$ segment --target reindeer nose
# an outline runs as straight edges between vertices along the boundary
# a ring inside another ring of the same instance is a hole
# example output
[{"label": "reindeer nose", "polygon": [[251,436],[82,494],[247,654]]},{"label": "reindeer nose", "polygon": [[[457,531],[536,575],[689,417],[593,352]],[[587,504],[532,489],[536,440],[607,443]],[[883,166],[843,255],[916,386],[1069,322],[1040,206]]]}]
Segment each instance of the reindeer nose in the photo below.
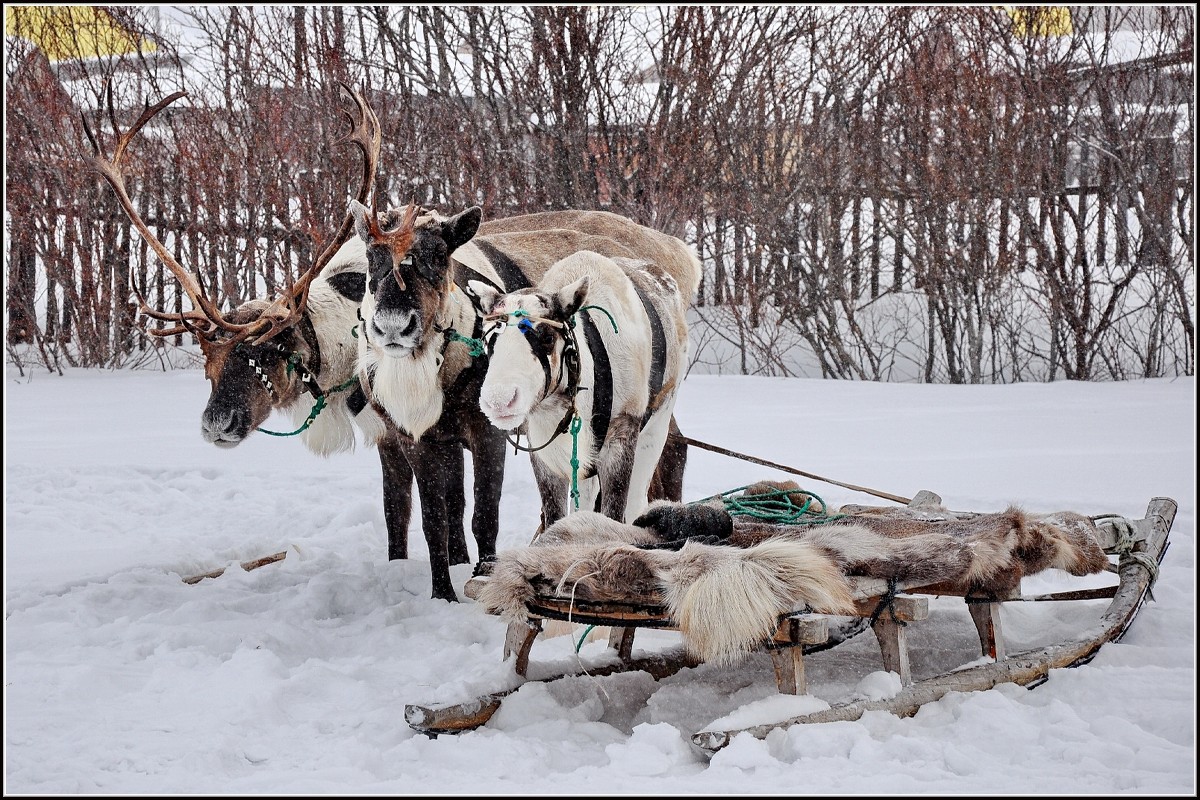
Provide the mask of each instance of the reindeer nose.
[{"label": "reindeer nose", "polygon": [[481,399],[488,409],[498,412],[509,411],[517,405],[520,393],[518,387],[494,386],[486,389],[481,395]]},{"label": "reindeer nose", "polygon": [[377,339],[381,345],[400,344],[413,337],[418,332],[419,316],[415,310],[388,310],[378,312],[373,315],[371,322],[373,338]]},{"label": "reindeer nose", "polygon": [[239,443],[249,434],[248,416],[237,409],[216,410],[212,409],[206,409],[202,417],[201,435],[206,441],[224,447],[232,447]]}]

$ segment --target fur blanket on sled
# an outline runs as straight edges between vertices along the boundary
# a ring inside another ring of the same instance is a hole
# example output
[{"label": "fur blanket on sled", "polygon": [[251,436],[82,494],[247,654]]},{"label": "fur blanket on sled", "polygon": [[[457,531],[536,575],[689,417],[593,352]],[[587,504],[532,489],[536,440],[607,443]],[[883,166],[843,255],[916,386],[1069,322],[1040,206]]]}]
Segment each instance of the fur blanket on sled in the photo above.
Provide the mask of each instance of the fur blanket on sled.
[{"label": "fur blanket on sled", "polygon": [[530,546],[501,552],[477,600],[488,610],[511,620],[527,620],[526,603],[541,593],[582,600],[662,603],[675,622],[692,654],[706,661],[733,662],[774,634],[780,615],[805,607],[816,613],[853,614],[850,576],[867,576],[926,585],[943,582],[972,595],[1003,597],[1019,590],[1021,577],[1054,567],[1080,576],[1104,570],[1110,563],[1093,536],[1096,529],[1091,519],[1068,511],[1034,517],[1017,508],[965,518],[901,510],[859,514],[822,525],[776,525],[730,518],[721,505],[688,505],[658,501],[631,526],[590,511],[575,512],[546,529]]}]

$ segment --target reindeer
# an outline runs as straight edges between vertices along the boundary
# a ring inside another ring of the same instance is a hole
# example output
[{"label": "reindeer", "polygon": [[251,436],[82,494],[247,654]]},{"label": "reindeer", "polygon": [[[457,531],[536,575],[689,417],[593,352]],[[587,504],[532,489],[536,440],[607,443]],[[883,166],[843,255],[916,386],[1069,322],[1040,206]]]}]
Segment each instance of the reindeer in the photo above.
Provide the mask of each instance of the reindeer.
[{"label": "reindeer", "polygon": [[485,311],[485,333],[490,363],[480,391],[480,409],[496,428],[509,432],[524,426],[543,501],[544,519],[551,525],[567,514],[567,481],[576,506],[625,523],[634,520],[647,505],[652,474],[666,441],[676,394],[685,370],[688,344],[687,302],[676,280],[656,264],[582,251],[553,265],[534,289],[503,294],[477,281],[467,285]]},{"label": "reindeer", "polygon": [[[180,91],[149,107],[118,141],[112,158],[105,158],[85,119],[85,130],[93,148],[92,165],[111,186],[132,223],[192,299],[192,311],[173,315],[151,309],[134,286],[143,315],[176,327],[149,331],[163,337],[190,331],[199,341],[212,391],[200,422],[203,437],[219,447],[234,447],[264,424],[272,410],[291,411],[305,446],[322,456],[354,448],[353,419],[362,430],[366,441],[377,445],[382,471],[389,560],[406,558],[413,474],[397,430],[373,411],[359,385],[354,370],[359,307],[365,290],[367,266],[364,242],[357,236],[350,238],[350,215],[328,246],[291,290],[275,301],[252,300],[223,315],[205,295],[198,279],[181,266],[141,220],[127,194],[123,176],[124,162],[131,140],[157,113],[185,94]],[[344,87],[357,107],[357,118],[347,113],[353,129],[339,141],[358,145],[364,160],[359,202],[371,195],[380,151],[380,131],[377,118],[362,96]],[[463,458],[462,451],[446,453],[446,468],[450,472],[445,499],[449,524],[447,550],[452,565],[469,562],[464,526]],[[499,261],[507,250],[519,250],[539,224],[530,224],[528,216],[484,223],[480,232],[505,234],[489,245]],[[657,496],[680,500],[686,452],[682,445],[661,473],[665,478]]]},{"label": "reindeer", "polygon": [[[488,367],[479,338],[483,327],[479,310],[461,288],[469,279],[503,292],[532,284],[558,259],[588,247],[622,257],[636,256],[642,247],[657,246],[660,234],[616,215],[587,217],[592,212],[560,212],[552,220],[571,229],[520,230],[526,226],[546,223],[502,220],[515,230],[478,236],[483,212],[475,206],[449,218],[414,206],[377,213],[357,202],[350,204],[359,235],[367,245],[369,276],[361,311],[358,376],[374,408],[405,434],[402,440],[417,476],[426,539],[429,544],[434,576],[434,596],[455,599],[445,561],[438,548],[447,513],[444,506],[446,452],[464,446],[472,451],[474,499],[472,526],[479,544],[481,566],[495,555],[482,544],[498,533],[500,496],[507,438],[489,423],[478,406],[479,389]],[[676,450],[659,471],[665,490],[679,496],[684,453]],[[688,280],[693,292],[698,280]]]}]

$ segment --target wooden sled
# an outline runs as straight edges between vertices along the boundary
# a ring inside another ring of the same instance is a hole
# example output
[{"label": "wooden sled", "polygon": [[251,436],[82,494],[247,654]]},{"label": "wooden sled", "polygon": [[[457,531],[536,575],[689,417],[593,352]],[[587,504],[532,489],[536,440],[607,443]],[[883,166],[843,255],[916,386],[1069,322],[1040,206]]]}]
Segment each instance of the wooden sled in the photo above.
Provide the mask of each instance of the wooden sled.
[{"label": "wooden sled", "polygon": [[[818,712],[741,730],[702,730],[691,737],[693,745],[708,756],[724,747],[740,732],[763,739],[770,731],[799,724],[858,719],[867,711],[884,710],[900,716],[912,716],[923,704],[936,701],[948,693],[985,690],[1006,682],[1033,687],[1046,680],[1051,669],[1077,666],[1089,662],[1104,643],[1120,639],[1145,601],[1167,547],[1178,504],[1170,498],[1153,498],[1143,519],[1095,518],[1102,550],[1118,559],[1112,568],[1120,577],[1116,586],[1039,595],[967,599],[969,613],[978,634],[981,650],[993,662],[950,671],[915,682],[909,662],[907,627],[929,617],[929,596],[964,596],[962,591],[944,584],[892,583],[876,578],[851,578],[856,615],[832,617],[800,610],[782,616],[775,634],[760,647],[770,653],[779,693],[806,695],[804,655],[831,648],[870,627],[878,642],[883,670],[897,673],[904,688],[890,699],[848,702]],[[586,673],[595,677],[633,670],[644,670],[658,680],[698,663],[682,648],[634,656],[632,646],[637,628],[677,630],[658,596],[597,601],[555,596],[553,585],[538,585],[535,599],[527,604],[528,620],[509,624],[502,657],[512,659],[516,675],[529,681],[531,649],[545,619],[611,627],[609,662],[589,665]],[[1027,652],[1008,653],[1002,633],[999,610],[1002,602],[1084,600],[1110,598],[1111,602],[1098,624],[1070,640]],[[405,721],[414,729],[432,736],[469,730],[485,725],[507,695],[519,689],[520,685],[456,703],[405,706]],[[906,507],[915,516],[937,511],[963,518],[973,514],[940,510],[939,496],[923,490]],[[489,579],[483,575],[469,580],[464,593],[474,599]],[[583,666],[574,671],[554,671],[535,680],[550,681],[582,673]],[[844,506],[840,513],[855,514],[874,510],[858,506]]]}]

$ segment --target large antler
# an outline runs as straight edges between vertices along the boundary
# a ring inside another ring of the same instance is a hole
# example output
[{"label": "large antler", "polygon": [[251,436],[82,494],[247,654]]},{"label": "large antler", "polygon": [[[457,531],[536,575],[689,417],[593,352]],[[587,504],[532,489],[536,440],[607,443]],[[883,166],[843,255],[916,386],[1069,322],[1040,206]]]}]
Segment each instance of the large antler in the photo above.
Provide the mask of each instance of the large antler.
[{"label": "large antler", "polygon": [[[83,121],[84,129],[95,154],[88,160],[113,189],[122,207],[134,226],[176,278],[191,299],[194,309],[180,314],[154,311],[134,286],[142,313],[156,320],[177,323],[175,328],[150,330],[153,335],[167,336],[188,331],[198,334],[203,347],[206,339],[220,329],[232,333],[227,347],[255,335],[255,344],[263,343],[300,320],[304,312],[311,281],[328,263],[348,237],[353,224],[351,214],[347,214],[335,237],[291,290],[276,300],[254,321],[241,324],[229,322],[206,296],[197,276],[184,269],[152,232],[137,212],[126,190],[122,163],[131,140],[158,112],[187,93],[175,92],[152,106],[148,105],[135,123],[122,135],[117,125],[110,86],[108,94],[108,111],[118,137],[113,156],[106,159],[85,117]],[[358,109],[358,119],[344,110],[353,128],[338,144],[353,143],[358,145],[364,156],[363,178],[358,197],[363,204],[372,193],[381,145],[381,132],[377,117],[364,98],[343,83],[342,87],[350,94]],[[203,323],[203,329],[195,328],[194,323]]]},{"label": "large antler", "polygon": [[[262,343],[298,321],[304,312],[312,279],[319,274],[350,236],[354,222],[352,214],[348,210],[337,232],[311,266],[284,296],[275,301],[259,319],[270,319],[270,328],[254,341]],[[373,190],[381,147],[381,130],[378,118],[363,96],[342,82],[341,87],[350,95],[357,108],[357,118],[343,108],[343,112],[351,124],[351,131],[334,144],[339,145],[352,143],[358,146],[363,156],[363,172],[357,199],[365,205]]]},{"label": "large antler", "polygon": [[[153,311],[139,294],[142,312],[155,319],[180,323],[191,329],[189,322],[204,323],[205,328],[221,327],[231,331],[245,326],[235,326],[225,321],[217,308],[204,294],[197,277],[181,266],[140,217],[126,190],[123,168],[123,162],[132,139],[152,118],[168,105],[186,94],[182,91],[173,93],[152,106],[147,105],[140,117],[123,135],[116,124],[111,87],[107,94],[108,110],[118,141],[111,158],[104,157],[96,137],[89,126],[86,116],[81,114],[85,133],[95,154],[88,160],[112,188],[120,204],[134,226],[176,278],[191,299],[194,310],[181,314],[171,314]],[[183,332],[179,327],[166,331],[153,331],[159,335]]]}]

